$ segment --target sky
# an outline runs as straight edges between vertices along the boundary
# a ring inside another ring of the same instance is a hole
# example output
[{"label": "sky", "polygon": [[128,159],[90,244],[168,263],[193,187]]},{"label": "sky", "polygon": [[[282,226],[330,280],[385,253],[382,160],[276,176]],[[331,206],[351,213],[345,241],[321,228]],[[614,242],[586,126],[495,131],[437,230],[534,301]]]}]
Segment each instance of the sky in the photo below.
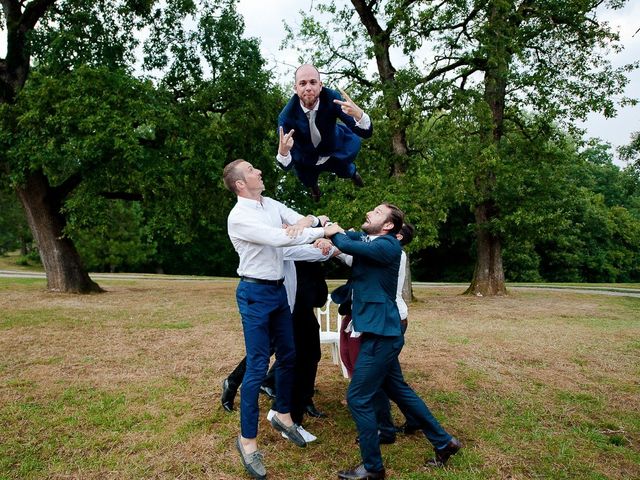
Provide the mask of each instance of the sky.
[{"label": "sky", "polygon": [[[268,66],[276,72],[276,78],[281,81],[288,82],[297,63],[297,53],[292,50],[279,50],[280,45],[285,37],[284,22],[294,27],[300,23],[300,11],[311,12],[314,4],[314,0],[239,0],[237,9],[245,21],[245,36],[259,38],[263,55],[268,62]],[[632,107],[619,108],[616,118],[607,119],[599,114],[591,114],[584,126],[589,137],[596,137],[608,142],[615,148],[629,143],[631,134],[640,130],[640,105]],[[615,67],[640,60],[640,32],[635,33],[640,27],[640,0],[630,0],[624,9],[616,11],[606,11],[600,16],[615,28],[619,28],[622,43],[625,47],[624,51],[610,58]],[[640,98],[640,70],[629,74],[630,82],[624,94],[629,97]],[[6,36],[4,31],[0,31],[0,59],[6,55]],[[316,45],[297,45],[302,49],[316,48]]]}]

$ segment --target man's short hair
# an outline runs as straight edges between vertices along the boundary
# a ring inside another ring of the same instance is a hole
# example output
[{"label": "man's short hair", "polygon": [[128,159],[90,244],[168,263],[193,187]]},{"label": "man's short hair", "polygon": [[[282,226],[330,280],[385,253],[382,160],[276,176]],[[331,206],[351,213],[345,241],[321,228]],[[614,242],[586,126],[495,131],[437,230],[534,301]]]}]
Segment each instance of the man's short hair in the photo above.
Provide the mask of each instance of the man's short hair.
[{"label": "man's short hair", "polygon": [[225,166],[223,172],[223,180],[225,185],[227,189],[234,193],[237,193],[236,181],[240,180],[244,181],[245,179],[244,174],[236,167],[241,163],[246,160],[240,159],[236,159]]},{"label": "man's short hair", "polygon": [[404,223],[399,233],[402,235],[402,239],[400,241],[401,246],[404,246],[410,243],[413,239],[415,232],[415,228],[412,224],[407,222],[408,223]]},{"label": "man's short hair", "polygon": [[394,205],[387,203],[383,203],[390,211],[387,220],[393,223],[393,229],[387,233],[394,235],[398,233],[401,229],[403,225],[404,219],[404,212]]}]

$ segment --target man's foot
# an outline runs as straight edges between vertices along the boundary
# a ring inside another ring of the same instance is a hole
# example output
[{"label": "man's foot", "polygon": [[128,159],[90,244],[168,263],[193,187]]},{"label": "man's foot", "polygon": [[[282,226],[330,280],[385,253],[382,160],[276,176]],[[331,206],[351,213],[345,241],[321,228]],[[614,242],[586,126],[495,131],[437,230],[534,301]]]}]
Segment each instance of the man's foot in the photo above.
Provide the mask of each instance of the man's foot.
[{"label": "man's foot", "polygon": [[318,185],[317,184],[311,187],[310,186],[311,191],[311,195],[315,203],[319,202],[321,195],[322,197],[322,193],[320,190]]},{"label": "man's foot", "polygon": [[384,467],[380,472],[375,472],[367,471],[363,464],[361,464],[349,470],[339,471],[338,476],[339,479],[350,480],[380,480],[385,479],[385,472]]},{"label": "man's foot", "polygon": [[244,451],[239,435],[236,439],[236,447],[240,454],[242,463],[247,472],[254,478],[262,480],[267,478],[266,473],[266,469],[263,463],[263,454],[257,450],[248,454]]},{"label": "man's foot", "polygon": [[406,421],[403,425],[396,427],[396,433],[402,433],[408,435],[414,434],[422,429],[418,426],[416,425],[408,424]]},{"label": "man's foot", "polygon": [[271,399],[275,399],[276,395],[274,389],[268,386],[264,385],[262,385],[259,391],[266,396]]},{"label": "man's foot", "polygon": [[223,382],[222,386],[222,390],[221,401],[223,408],[228,412],[232,412],[234,409],[234,401],[237,391],[237,387],[233,386],[229,381],[227,377]]},{"label": "man's foot", "polygon": [[351,178],[354,185],[360,188],[364,187],[364,182],[362,178],[359,173],[355,172],[353,176]]},{"label": "man's foot", "polygon": [[[383,434],[379,432],[379,443],[382,444],[394,444],[396,441],[396,436],[394,435]],[[356,437],[355,443],[359,445],[359,437]]]},{"label": "man's foot", "polygon": [[457,438],[453,437],[449,442],[444,448],[435,450],[435,458],[427,460],[426,465],[430,467],[441,467],[445,466],[447,462],[450,457],[458,452],[462,447],[461,442]]},{"label": "man's foot", "polygon": [[327,416],[328,415],[318,410],[315,406],[313,402],[308,404],[305,408],[305,413],[310,416],[316,418],[326,418]]},{"label": "man's foot", "polygon": [[298,425],[294,423],[289,426],[285,426],[280,420],[277,414],[272,417],[270,421],[272,426],[278,431],[286,434],[286,438],[296,445],[300,447],[306,447],[306,442],[298,430]]},{"label": "man's foot", "polygon": [[[309,432],[303,427],[301,425],[297,425],[297,430],[307,443],[310,443],[318,439],[317,438],[317,437]],[[281,436],[286,439],[290,439],[289,438],[286,433],[282,432],[281,431]]]}]

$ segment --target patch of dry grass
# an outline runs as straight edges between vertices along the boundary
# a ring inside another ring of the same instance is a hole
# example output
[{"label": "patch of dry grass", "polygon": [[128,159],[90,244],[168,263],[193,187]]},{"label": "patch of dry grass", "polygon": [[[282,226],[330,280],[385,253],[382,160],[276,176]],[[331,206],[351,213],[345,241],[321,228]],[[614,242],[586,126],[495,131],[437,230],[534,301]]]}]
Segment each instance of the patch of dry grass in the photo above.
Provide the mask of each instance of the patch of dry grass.
[{"label": "patch of dry grass", "polygon": [[[46,293],[43,281],[0,279],[0,478],[187,478],[246,479],[232,443],[239,430],[239,414],[226,414],[219,406],[220,384],[245,353],[234,294],[234,281],[103,280],[104,294],[80,296]],[[506,298],[463,298],[455,288],[415,288],[416,301],[410,307],[410,324],[401,360],[406,377],[448,430],[460,437],[467,448],[444,470],[430,473],[421,466],[431,449],[420,436],[403,437],[383,449],[389,479],[640,478],[640,314],[640,300],[563,292],[514,292]],[[271,479],[335,479],[335,471],[359,461],[354,427],[343,401],[347,384],[325,350],[318,374],[316,405],[331,415],[327,420],[310,419],[305,426],[320,439],[303,450],[286,443],[261,419],[259,438]],[[263,418],[269,404],[261,399]]]}]

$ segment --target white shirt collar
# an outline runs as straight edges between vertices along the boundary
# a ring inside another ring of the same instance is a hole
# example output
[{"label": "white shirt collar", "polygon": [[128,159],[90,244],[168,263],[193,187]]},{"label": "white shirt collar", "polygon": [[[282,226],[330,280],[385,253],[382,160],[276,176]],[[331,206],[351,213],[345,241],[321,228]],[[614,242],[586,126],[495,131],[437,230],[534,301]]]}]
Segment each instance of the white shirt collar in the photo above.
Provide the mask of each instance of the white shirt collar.
[{"label": "white shirt collar", "polygon": [[262,196],[261,195],[260,200],[256,200],[244,197],[238,196],[237,197],[237,203],[256,208],[263,208],[264,197]]},{"label": "white shirt collar", "polygon": [[303,101],[300,101],[300,105],[302,109],[305,114],[309,111],[311,110],[318,111],[320,101],[319,97],[316,103],[312,109],[309,109],[304,106],[302,102]]}]

